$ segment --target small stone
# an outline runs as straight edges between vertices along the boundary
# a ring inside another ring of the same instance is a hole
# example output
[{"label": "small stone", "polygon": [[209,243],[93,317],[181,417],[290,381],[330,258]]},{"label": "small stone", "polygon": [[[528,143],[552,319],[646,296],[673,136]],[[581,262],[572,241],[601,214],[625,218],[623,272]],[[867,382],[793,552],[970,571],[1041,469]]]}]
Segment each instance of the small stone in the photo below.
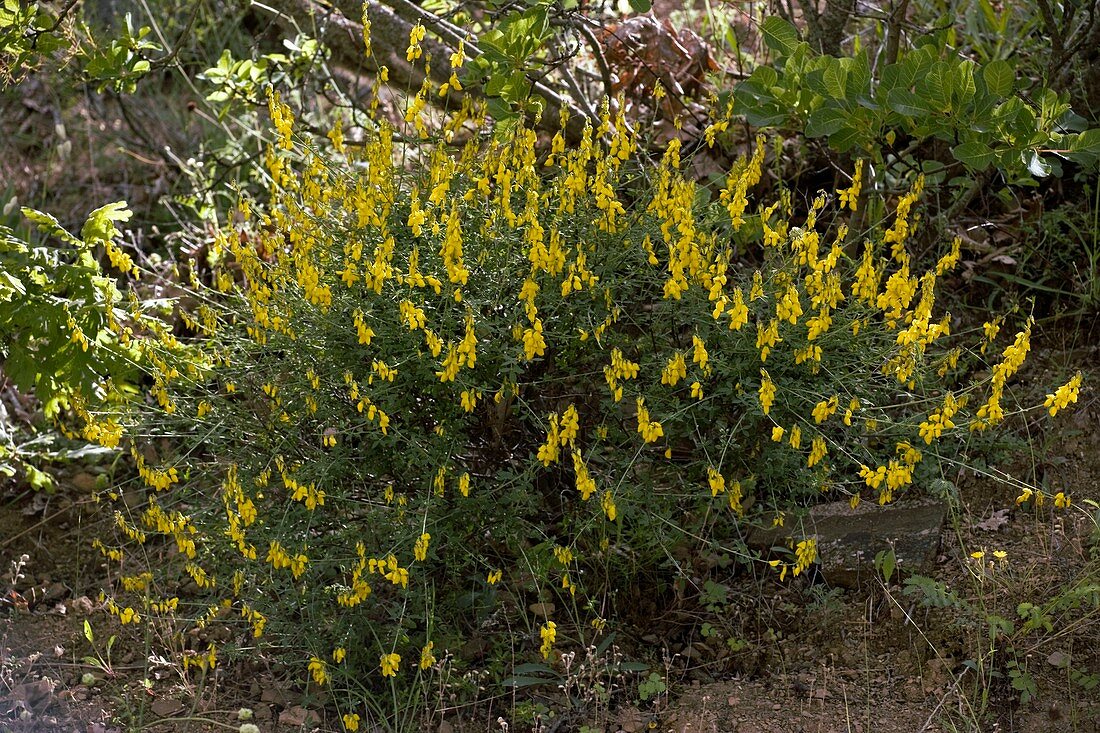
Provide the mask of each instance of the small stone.
[{"label": "small stone", "polygon": [[1060,651],[1054,651],[1046,659],[1047,663],[1054,667],[1061,669],[1069,666],[1070,662],[1069,656]]},{"label": "small stone", "polygon": [[320,721],[320,717],[316,712],[304,708],[300,706],[295,706],[281,712],[279,716],[279,724],[300,727],[307,725],[317,725]]},{"label": "small stone", "polygon": [[154,714],[160,717],[169,717],[175,715],[184,709],[184,705],[178,700],[171,698],[158,698],[151,703],[150,707]]}]

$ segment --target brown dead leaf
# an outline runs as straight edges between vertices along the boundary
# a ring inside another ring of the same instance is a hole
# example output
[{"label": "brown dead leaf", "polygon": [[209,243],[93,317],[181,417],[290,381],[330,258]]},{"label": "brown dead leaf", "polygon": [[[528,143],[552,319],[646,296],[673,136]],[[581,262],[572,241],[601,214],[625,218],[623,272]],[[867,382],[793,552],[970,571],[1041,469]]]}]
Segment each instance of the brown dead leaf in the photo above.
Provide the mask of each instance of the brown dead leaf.
[{"label": "brown dead leaf", "polygon": [[989,517],[975,525],[975,529],[991,532],[997,531],[1008,524],[1010,510],[1005,508],[994,511]]}]

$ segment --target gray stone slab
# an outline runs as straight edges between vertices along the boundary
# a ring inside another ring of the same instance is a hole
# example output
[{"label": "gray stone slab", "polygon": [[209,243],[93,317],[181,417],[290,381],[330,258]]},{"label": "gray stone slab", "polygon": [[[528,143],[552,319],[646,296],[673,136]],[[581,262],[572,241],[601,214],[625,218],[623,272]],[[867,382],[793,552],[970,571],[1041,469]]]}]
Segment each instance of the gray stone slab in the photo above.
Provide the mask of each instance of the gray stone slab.
[{"label": "gray stone slab", "polygon": [[882,506],[865,501],[853,510],[846,501],[815,506],[800,519],[787,519],[786,526],[754,531],[748,538],[749,546],[763,550],[784,544],[788,537],[797,540],[809,537],[816,539],[821,573],[828,584],[848,588],[856,588],[875,578],[874,560],[878,553],[893,548],[896,558],[898,571],[908,573],[929,573],[938,553],[947,507],[943,502],[931,498],[918,501]]}]

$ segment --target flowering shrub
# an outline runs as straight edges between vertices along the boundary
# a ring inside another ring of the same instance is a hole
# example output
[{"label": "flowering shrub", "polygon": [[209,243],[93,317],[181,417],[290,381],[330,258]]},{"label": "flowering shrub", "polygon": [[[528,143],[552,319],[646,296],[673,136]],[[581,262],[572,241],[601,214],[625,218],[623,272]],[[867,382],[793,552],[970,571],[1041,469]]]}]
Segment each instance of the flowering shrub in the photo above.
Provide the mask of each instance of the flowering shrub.
[{"label": "flowering shrub", "polygon": [[[774,566],[779,580],[806,571],[817,555],[812,539],[798,543],[786,559],[755,557],[739,542],[744,526],[767,513],[832,496],[890,502],[934,476],[959,439],[1002,422],[1006,388],[1029,351],[1030,323],[1002,346],[995,321],[967,349],[952,339],[952,319],[935,308],[936,282],[959,261],[958,240],[925,272],[907,253],[923,182],[918,177],[877,231],[850,232],[845,218],[860,202],[860,169],[829,220],[831,193],[823,192],[797,217],[790,194],[750,207],[750,194],[765,166],[765,141],[734,168],[713,201],[683,174],[677,140],[652,169],[636,157],[634,133],[609,113],[570,150],[559,134],[542,159],[533,132],[520,126],[493,143],[452,147],[444,141],[478,112],[468,105],[448,118],[431,144],[428,121],[412,111],[406,143],[380,120],[353,146],[337,124],[325,140],[295,134],[293,111],[272,93],[269,105],[277,139],[265,155],[271,198],[263,203],[241,199],[235,223],[216,232],[179,314],[187,338],[163,329],[138,337],[138,348],[154,368],[143,419],[87,412],[87,435],[95,437],[106,422],[131,425],[128,442],[143,489],[114,489],[121,544],[98,546],[121,569],[130,601],[109,604],[127,622],[183,618],[195,626],[240,623],[239,648],[271,643],[301,665],[302,680],[330,688],[348,730],[366,720],[396,726],[426,677],[471,661],[470,636],[513,645],[513,657],[555,664],[561,647],[586,641],[612,625],[636,575],[665,564],[668,548],[687,539]],[[214,666],[220,648],[177,637],[187,666]],[[988,379],[956,384],[969,360],[994,357]],[[1047,408],[1066,407],[1076,382],[1050,397]],[[746,250],[759,254],[760,267],[743,264]]]}]

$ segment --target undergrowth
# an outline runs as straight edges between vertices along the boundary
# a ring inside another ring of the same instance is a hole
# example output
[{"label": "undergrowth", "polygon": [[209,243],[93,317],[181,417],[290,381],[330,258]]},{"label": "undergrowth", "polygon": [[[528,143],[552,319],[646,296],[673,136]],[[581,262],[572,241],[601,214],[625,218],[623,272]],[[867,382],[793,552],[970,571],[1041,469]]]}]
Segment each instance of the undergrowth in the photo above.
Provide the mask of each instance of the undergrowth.
[{"label": "undergrowth", "polygon": [[[993,429],[1013,410],[1063,410],[1078,398],[1080,374],[1050,394],[1045,405],[1016,406],[1009,387],[1030,349],[1031,319],[999,316],[969,334],[936,307],[936,287],[959,262],[959,241],[943,242],[939,260],[916,263],[906,247],[920,225],[921,176],[883,203],[891,215],[855,232],[850,217],[876,193],[861,192],[865,163],[856,161],[849,187],[801,203],[785,190],[774,201],[749,202],[769,162],[763,137],[712,198],[686,175],[676,139],[654,166],[637,154],[635,133],[608,107],[575,147],[555,135],[546,154],[532,130],[513,124],[489,141],[452,142],[485,121],[471,100],[436,126],[423,109],[430,82],[410,102],[400,131],[381,119],[337,120],[325,137],[296,131],[293,109],[269,93],[273,138],[263,159],[270,194],[264,201],[245,195],[180,274],[184,290],[172,309],[121,300],[109,286],[105,316],[86,326],[69,317],[65,335],[75,353],[117,348],[149,375],[137,393],[107,378],[68,397],[84,438],[129,451],[138,475],[102,495],[114,508],[118,534],[96,542],[118,579],[118,592],[105,603],[122,624],[148,624],[190,674],[261,652],[277,655],[340,711],[345,728],[417,729],[432,707],[431,690],[475,667],[501,679],[531,670],[568,677],[581,658],[593,679],[617,680],[642,668],[623,665],[606,640],[629,616],[637,593],[665,593],[685,572],[671,547],[718,551],[781,580],[806,572],[817,556],[813,538],[764,556],[744,544],[746,529],[822,499],[892,502],[939,478],[971,435]],[[77,250],[103,243],[117,269],[137,269],[112,242],[123,206],[102,213],[92,241],[62,237]],[[54,235],[57,223],[29,213]],[[189,634],[213,626],[228,633]]]}]

